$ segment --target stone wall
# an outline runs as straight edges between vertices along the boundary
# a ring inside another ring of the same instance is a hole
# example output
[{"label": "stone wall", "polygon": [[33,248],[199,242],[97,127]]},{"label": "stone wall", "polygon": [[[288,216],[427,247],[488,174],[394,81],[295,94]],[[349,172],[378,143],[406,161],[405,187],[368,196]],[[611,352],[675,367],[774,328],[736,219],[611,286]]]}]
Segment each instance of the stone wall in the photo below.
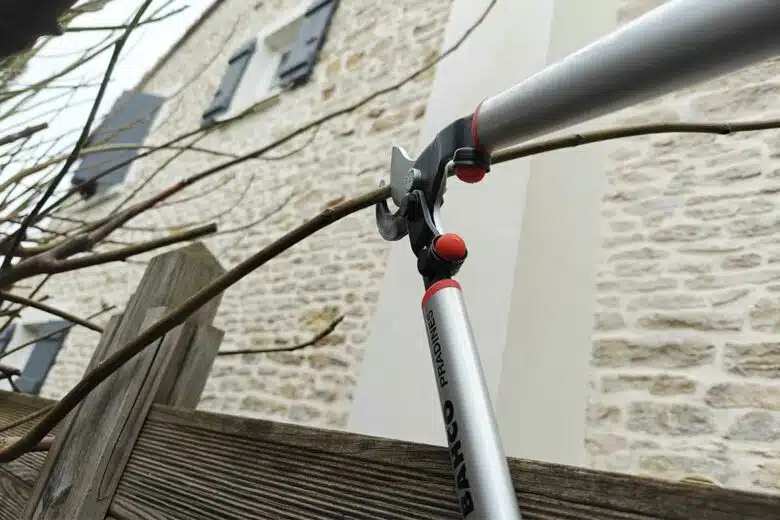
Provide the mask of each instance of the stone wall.
[{"label": "stone wall", "polygon": [[[327,228],[244,279],[225,294],[215,325],[227,331],[222,350],[289,346],[309,339],[342,313],[346,317],[333,334],[316,347],[287,353],[218,357],[200,404],[203,409],[302,423],[340,427],[344,425],[388,249],[376,230],[373,211],[366,210]],[[116,239],[130,241],[164,235],[191,223],[217,221],[221,232],[205,241],[227,269],[328,206],[375,187],[389,165],[391,145],[398,143],[414,153],[433,76],[433,69],[404,86],[329,122],[268,154],[276,158],[302,148],[283,159],[249,161],[219,173],[174,198],[180,202],[164,206],[130,223],[134,230],[117,234]],[[324,114],[348,105],[430,63],[439,51],[451,0],[400,1],[359,0],[340,3],[310,83],[282,94],[278,104],[217,129],[198,141],[197,146],[240,155],[258,148]],[[299,0],[225,0],[142,88],[169,98],[147,142],[157,144],[196,127],[219,82],[231,52]],[[54,278],[47,286],[51,294],[68,294],[61,306],[84,316],[100,308],[101,301],[122,307],[139,280],[144,267],[141,262],[97,267]],[[138,162],[132,175],[136,177],[117,198],[72,215],[92,219],[105,213],[138,188],[137,201],[180,179],[226,160],[206,152],[158,152]],[[95,346],[96,333],[74,328],[42,392],[47,397],[59,397],[79,380]]]},{"label": "stone wall", "polygon": [[[780,132],[770,131],[721,136],[698,134],[669,134],[621,140],[613,143],[608,163],[608,188],[603,207],[603,257],[599,274],[594,338],[592,396],[589,411],[587,445],[593,467],[676,478],[693,473],[714,477],[729,487],[780,492],[780,209]],[[618,125],[666,121],[726,121],[780,117],[780,60],[773,60],[618,114]],[[623,23],[663,1],[627,0],[619,14]]]}]

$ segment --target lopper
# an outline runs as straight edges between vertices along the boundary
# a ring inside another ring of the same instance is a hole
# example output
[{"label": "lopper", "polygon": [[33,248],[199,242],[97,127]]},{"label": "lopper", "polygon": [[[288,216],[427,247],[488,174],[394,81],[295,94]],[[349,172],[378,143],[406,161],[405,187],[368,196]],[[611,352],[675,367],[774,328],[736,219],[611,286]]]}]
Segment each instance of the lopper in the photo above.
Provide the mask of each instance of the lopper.
[{"label": "lopper", "polygon": [[416,159],[411,159],[401,147],[392,148],[390,175],[391,196],[398,209],[392,213],[385,201],[376,206],[376,221],[382,238],[394,242],[408,236],[425,289],[422,309],[452,464],[456,494],[463,520],[520,520],[521,516],[496,423],[460,285],[454,278],[467,256],[466,243],[456,234],[443,232],[440,215],[448,177],[454,176],[467,183],[479,183],[490,169],[492,152],[632,105],[723,74],[780,54],[780,0],[672,0],[520,83],[482,102],[472,115],[458,119],[440,131]]}]

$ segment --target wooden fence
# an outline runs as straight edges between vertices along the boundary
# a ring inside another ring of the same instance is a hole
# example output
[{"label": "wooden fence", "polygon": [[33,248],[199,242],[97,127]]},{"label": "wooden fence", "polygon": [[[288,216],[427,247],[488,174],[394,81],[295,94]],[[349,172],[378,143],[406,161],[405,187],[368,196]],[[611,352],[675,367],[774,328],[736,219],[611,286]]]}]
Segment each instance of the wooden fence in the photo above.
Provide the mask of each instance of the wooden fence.
[{"label": "wooden fence", "polygon": [[[0,465],[0,520],[234,520],[257,519],[290,520],[438,520],[458,518],[447,450],[443,448],[315,428],[194,411],[223,335],[211,325],[219,303],[215,300],[100,385],[53,433],[55,441],[48,453],[29,453],[10,463]],[[598,520],[764,520],[780,517],[780,497],[691,484],[677,483],[510,458],[510,468],[525,520],[581,519]],[[169,309],[223,271],[203,246],[197,244],[153,259],[125,313],[112,317],[89,365],[96,364]],[[0,392],[0,427],[53,403],[49,400],[18,393]],[[17,437],[31,427],[28,422],[0,434]]]}]

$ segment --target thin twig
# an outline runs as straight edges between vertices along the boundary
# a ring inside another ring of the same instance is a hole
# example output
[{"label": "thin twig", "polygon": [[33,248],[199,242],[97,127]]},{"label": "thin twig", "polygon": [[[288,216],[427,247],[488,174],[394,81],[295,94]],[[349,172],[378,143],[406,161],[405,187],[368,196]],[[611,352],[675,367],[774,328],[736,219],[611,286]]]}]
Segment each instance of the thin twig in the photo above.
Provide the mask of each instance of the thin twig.
[{"label": "thin twig", "polygon": [[280,155],[276,156],[265,156],[261,158],[267,161],[278,161],[286,159],[292,156],[296,155],[304,150],[310,146],[316,137],[322,125],[318,125],[314,127],[314,128],[308,139],[301,145],[295,149]]},{"label": "thin twig", "polygon": [[12,143],[18,140],[26,138],[31,136],[49,127],[47,123],[42,123],[35,125],[29,126],[18,132],[0,137],[0,145],[4,145]]},{"label": "thin twig", "polygon": [[[23,306],[19,306],[18,308],[11,312],[5,322],[0,327],[0,333],[4,332],[10,325],[14,319],[18,317],[21,312],[24,308]],[[31,299],[35,297],[38,293],[48,281],[51,277],[51,275],[45,275],[42,279],[30,293],[27,298]],[[42,301],[46,298],[42,298],[38,301]]]},{"label": "thin twig", "polygon": [[[64,32],[80,32],[103,31],[109,31],[126,30],[129,26],[126,24],[123,25],[107,26],[68,27],[64,27]],[[147,18],[136,25],[140,26],[160,21],[180,13],[190,7],[186,5],[158,17]]]},{"label": "thin twig", "polygon": [[6,365],[0,364],[0,379],[6,378],[10,378],[12,376],[17,376],[21,374],[21,372],[18,368],[12,367]]},{"label": "thin twig", "polygon": [[760,120],[758,121],[743,121],[720,123],[659,123],[631,126],[616,127],[588,132],[568,135],[503,149],[493,154],[492,163],[496,164],[520,158],[566,148],[608,140],[654,134],[669,133],[705,133],[727,135],[741,132],[767,130],[780,128],[780,120]]},{"label": "thin twig", "polygon": [[[53,444],[54,438],[50,436],[44,438],[33,446],[30,452],[45,452],[49,450]],[[15,436],[11,437],[0,437],[0,448],[5,446],[9,446],[18,441],[21,437]]]},{"label": "thin twig", "polygon": [[207,169],[181,182],[187,186],[194,184],[216,173],[253,159],[260,157],[269,151],[326,122],[359,109],[375,99],[391,92],[396,91],[426,72],[458,49],[485,19],[496,4],[497,0],[492,0],[480,16],[453,45],[429,63],[388,86],[377,90],[363,98],[343,108],[332,111],[290,132],[270,143],[260,148],[234,159]]},{"label": "thin twig", "polygon": [[13,379],[10,375],[7,379],[9,384],[14,392],[21,393],[23,392],[21,390]]},{"label": "thin twig", "polygon": [[[47,435],[87,394],[115,371],[153,342],[170,330],[186,321],[187,317],[228,288],[267,262],[314,233],[347,216],[363,209],[372,207],[390,197],[390,186],[384,186],[325,210],[312,219],[297,227],[201,289],[181,305],[167,313],[163,317],[105,360],[88,374],[45,414],[43,418],[24,436],[0,453],[0,462],[12,461],[26,452]],[[628,133],[624,127],[618,132],[612,129],[613,137],[604,137],[603,131],[572,137],[551,140],[553,144],[545,146],[541,143],[526,145],[526,152],[517,147],[493,155],[500,162],[524,156],[595,141],[600,134],[601,140],[643,134],[638,132]],[[736,127],[743,131],[776,128],[777,122],[758,122],[740,127],[736,125],[720,125],[720,133],[726,134],[734,132]],[[700,131],[712,132],[713,125],[704,125]],[[643,133],[659,133],[659,125],[655,125],[655,131]],[[661,125],[667,131],[670,125]],[[30,420],[35,417],[27,417],[22,420]],[[532,146],[537,151],[528,151]]]},{"label": "thin twig", "polygon": [[[19,345],[11,349],[8,349],[0,353],[0,359],[6,357],[23,349],[33,345],[41,341],[52,337],[66,331],[70,330],[75,324],[70,322],[69,324]],[[110,311],[116,308],[116,306],[112,305],[90,315],[85,319],[90,320],[100,315]]]},{"label": "thin twig", "polygon": [[36,204],[32,211],[28,214],[20,227],[15,234],[8,254],[4,257],[0,270],[7,269],[11,264],[14,253],[25,237],[28,226],[33,223],[38,215],[79,156],[79,152],[84,146],[88,140],[92,125],[106,90],[107,86],[125,43],[133,29],[153,0],[145,0],[141,5],[125,31],[115,44],[114,50],[105,71],[102,81],[91,110],[88,116],[81,133],[69,157],[61,169],[51,182],[46,191]]},{"label": "thin twig", "polygon": [[171,234],[167,236],[147,241],[111,251],[71,259],[59,262],[52,267],[52,273],[58,273],[67,272],[97,265],[126,260],[128,258],[176,244],[193,240],[216,233],[218,227],[214,222],[199,227]]},{"label": "thin twig", "polygon": [[0,290],[0,299],[6,300],[10,302],[29,307],[35,308],[45,312],[62,318],[73,323],[77,324],[94,331],[102,333],[104,328],[67,312],[29,298],[24,297]]},{"label": "thin twig", "polygon": [[6,425],[0,426],[0,433],[10,430],[18,426],[42,416],[46,414],[54,405],[49,405],[36,411]]},{"label": "thin twig", "polygon": [[249,349],[226,351],[221,351],[217,353],[217,356],[223,356],[249,354],[261,354],[279,352],[289,352],[299,350],[314,345],[322,340],[336,329],[337,325],[343,321],[345,315],[340,315],[325,328],[308,341],[288,347],[282,347],[266,349]]},{"label": "thin twig", "polygon": [[202,288],[179,306],[165,314],[162,318],[139,334],[131,341],[105,359],[82,379],[61,399],[52,408],[35,426],[15,443],[0,452],[0,462],[8,462],[17,458],[30,450],[52,430],[86,395],[117,370],[153,342],[175,327],[184,323],[189,316],[215,297],[275,257],[314,233],[343,218],[359,210],[373,206],[389,196],[389,187],[383,187],[323,211],[315,217],[286,234]]}]

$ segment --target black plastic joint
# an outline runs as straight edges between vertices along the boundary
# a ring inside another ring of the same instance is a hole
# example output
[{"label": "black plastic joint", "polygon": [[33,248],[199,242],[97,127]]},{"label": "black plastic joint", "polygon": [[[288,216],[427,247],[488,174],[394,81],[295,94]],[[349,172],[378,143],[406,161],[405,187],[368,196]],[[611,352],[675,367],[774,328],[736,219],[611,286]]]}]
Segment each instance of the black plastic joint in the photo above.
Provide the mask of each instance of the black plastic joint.
[{"label": "black plastic joint", "polygon": [[467,147],[463,147],[456,150],[453,156],[453,163],[455,167],[460,166],[477,166],[484,169],[485,173],[490,171],[491,156],[490,152],[481,148]]},{"label": "black plastic joint", "polygon": [[433,247],[426,247],[419,252],[417,264],[418,272],[422,275],[426,283],[426,286],[442,279],[450,278],[456,275],[466,259],[466,256],[455,260],[441,258],[436,252]]}]

